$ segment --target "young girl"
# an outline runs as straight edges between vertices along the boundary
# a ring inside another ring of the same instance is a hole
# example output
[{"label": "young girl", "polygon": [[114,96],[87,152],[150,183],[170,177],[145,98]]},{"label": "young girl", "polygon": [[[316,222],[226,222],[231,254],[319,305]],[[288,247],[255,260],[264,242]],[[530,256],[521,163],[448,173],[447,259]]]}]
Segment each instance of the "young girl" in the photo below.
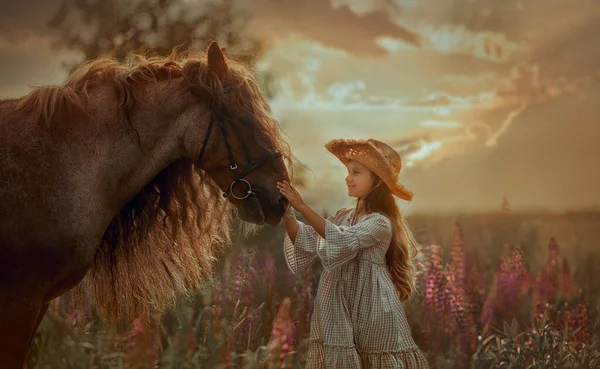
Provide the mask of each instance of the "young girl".
[{"label": "young girl", "polygon": [[326,220],[305,204],[298,192],[287,182],[278,183],[279,190],[289,201],[291,207],[301,213],[308,224],[297,221],[291,209],[284,221],[287,233],[284,243],[284,253],[289,268],[295,274],[305,271],[317,257],[322,261],[323,269],[312,314],[309,347],[306,368],[348,369],[361,368],[403,368],[420,369],[429,367],[426,359],[412,338],[402,303],[409,298],[415,289],[415,267],[412,262],[417,253],[417,245],[392,196],[407,200],[412,200],[412,193],[397,181],[402,164],[399,154],[389,146],[377,140],[339,140],[328,142],[326,148],[343,162],[349,171],[346,180],[349,196],[358,198],[356,209],[342,209]]}]

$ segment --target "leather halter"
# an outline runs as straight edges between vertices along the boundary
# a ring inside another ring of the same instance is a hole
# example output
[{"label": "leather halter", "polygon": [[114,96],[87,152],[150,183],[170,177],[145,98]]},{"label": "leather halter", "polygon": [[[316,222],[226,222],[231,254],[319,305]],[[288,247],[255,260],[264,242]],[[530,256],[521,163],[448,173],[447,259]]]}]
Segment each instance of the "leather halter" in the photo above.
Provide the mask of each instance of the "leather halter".
[{"label": "leather halter", "polygon": [[[211,119],[197,161],[197,165],[200,166],[215,120],[215,115],[219,115],[221,119],[217,121],[225,142],[228,158],[230,165],[229,167],[233,173],[234,179],[230,185],[228,191],[223,193],[224,197],[232,196],[236,199],[243,200],[247,198],[251,195],[257,195],[252,190],[252,186],[244,177],[268,161],[281,156],[279,152],[270,153],[257,158],[252,158],[251,154],[244,141],[240,133],[233,124],[230,127],[242,147],[248,163],[240,172],[233,156],[233,151],[228,139],[228,135],[225,124],[226,121],[233,121],[233,119],[227,116],[227,108],[223,103],[218,109],[211,114]],[[239,183],[244,184],[247,188],[243,196],[237,196],[233,191],[234,186]],[[225,94],[233,90],[236,86],[227,86],[223,88]]]}]

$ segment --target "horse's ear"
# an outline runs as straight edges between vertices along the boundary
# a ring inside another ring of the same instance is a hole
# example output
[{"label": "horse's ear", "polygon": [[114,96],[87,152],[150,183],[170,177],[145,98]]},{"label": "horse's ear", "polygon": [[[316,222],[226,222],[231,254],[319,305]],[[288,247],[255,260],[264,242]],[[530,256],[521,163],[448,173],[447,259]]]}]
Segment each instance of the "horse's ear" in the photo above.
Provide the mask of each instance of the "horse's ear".
[{"label": "horse's ear", "polygon": [[225,59],[221,50],[216,41],[212,41],[208,49],[207,56],[208,68],[217,74],[217,76],[222,77],[226,75],[228,68]]}]

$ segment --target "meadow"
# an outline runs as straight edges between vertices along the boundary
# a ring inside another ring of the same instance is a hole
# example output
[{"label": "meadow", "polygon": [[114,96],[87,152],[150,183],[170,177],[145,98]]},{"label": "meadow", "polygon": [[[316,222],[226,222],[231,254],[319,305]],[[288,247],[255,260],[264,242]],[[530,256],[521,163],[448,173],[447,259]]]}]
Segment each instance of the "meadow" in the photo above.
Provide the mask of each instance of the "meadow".
[{"label": "meadow", "polygon": [[[422,247],[419,259],[423,266],[419,281],[419,291],[404,305],[414,338],[426,354],[432,368],[600,368],[599,337],[600,282],[595,272],[600,264],[600,211],[587,211],[556,214],[499,212],[482,214],[410,215],[408,221]],[[282,253],[283,227],[268,228],[244,239],[237,237],[216,266],[213,280],[191,301],[185,301],[162,317],[158,323],[135,322],[124,330],[116,331],[69,308],[68,297],[54,300],[37,333],[30,357],[31,368],[295,368],[304,368],[312,304],[321,270],[318,261],[309,273],[295,277],[287,268]]]}]

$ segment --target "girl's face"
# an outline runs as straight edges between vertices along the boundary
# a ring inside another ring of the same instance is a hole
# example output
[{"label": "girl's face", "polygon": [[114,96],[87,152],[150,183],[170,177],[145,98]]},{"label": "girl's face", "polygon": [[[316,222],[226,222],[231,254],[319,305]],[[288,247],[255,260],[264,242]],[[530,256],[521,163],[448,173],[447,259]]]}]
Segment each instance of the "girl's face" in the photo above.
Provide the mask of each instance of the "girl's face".
[{"label": "girl's face", "polygon": [[376,177],[370,170],[360,163],[355,161],[350,160],[347,165],[348,175],[345,180],[348,188],[348,196],[353,197],[362,198],[367,195],[376,182]]}]

